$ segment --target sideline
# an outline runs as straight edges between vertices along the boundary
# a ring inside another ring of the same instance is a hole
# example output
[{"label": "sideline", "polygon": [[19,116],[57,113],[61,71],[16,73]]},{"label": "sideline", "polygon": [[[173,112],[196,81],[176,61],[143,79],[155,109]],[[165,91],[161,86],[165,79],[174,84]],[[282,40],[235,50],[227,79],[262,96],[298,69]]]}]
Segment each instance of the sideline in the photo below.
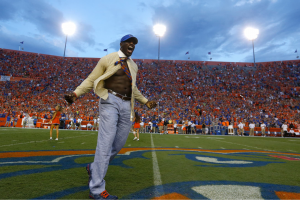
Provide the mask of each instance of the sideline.
[{"label": "sideline", "polygon": [[[18,143],[6,145],[1,145],[0,148],[3,147],[12,146],[17,145],[28,144],[33,143],[46,142],[50,140],[48,138],[47,140],[33,141],[21,143]],[[73,137],[67,137],[61,138],[64,140],[65,139],[69,139],[81,137],[84,137],[90,134],[86,134],[86,135],[77,136]]]}]

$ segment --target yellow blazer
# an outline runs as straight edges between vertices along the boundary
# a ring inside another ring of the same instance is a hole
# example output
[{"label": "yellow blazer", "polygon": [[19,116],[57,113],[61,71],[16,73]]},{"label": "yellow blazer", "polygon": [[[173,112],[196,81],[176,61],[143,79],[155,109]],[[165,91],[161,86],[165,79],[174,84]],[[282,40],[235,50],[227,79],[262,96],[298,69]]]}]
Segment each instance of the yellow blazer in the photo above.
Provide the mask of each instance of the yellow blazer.
[{"label": "yellow blazer", "polygon": [[[100,59],[100,60],[94,69],[86,79],[76,88],[74,92],[78,97],[82,95],[91,91],[93,88],[95,93],[101,98],[105,100],[108,98],[108,90],[104,88],[104,81],[110,77],[117,72],[121,68],[121,64],[114,66],[115,62],[119,61],[119,54],[123,52],[115,52],[107,55]],[[132,59],[128,59],[127,62],[132,78],[132,84],[131,115],[130,120],[133,121],[134,113],[134,103],[136,98],[140,103],[145,104],[148,100],[141,93],[138,89],[136,85],[136,77],[138,70],[136,63]]]}]

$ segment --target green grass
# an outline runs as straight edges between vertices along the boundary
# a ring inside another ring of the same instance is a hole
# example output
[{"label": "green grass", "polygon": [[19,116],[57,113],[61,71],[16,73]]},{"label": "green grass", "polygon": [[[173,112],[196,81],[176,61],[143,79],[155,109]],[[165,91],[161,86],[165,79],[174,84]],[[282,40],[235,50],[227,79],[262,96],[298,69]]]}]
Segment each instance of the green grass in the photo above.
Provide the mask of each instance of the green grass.
[{"label": "green grass", "polygon": [[[295,186],[300,187],[299,177],[296,175],[299,168],[299,161],[290,161],[272,157],[267,155],[281,155],[291,157],[300,158],[300,138],[273,138],[251,137],[225,136],[181,135],[162,135],[152,134],[154,146],[164,148],[178,148],[178,150],[166,150],[156,151],[157,158],[162,184],[176,183],[194,181],[228,181],[262,183]],[[61,163],[46,164],[42,162],[37,164],[27,163],[26,165],[20,161],[45,161],[55,159],[55,156],[49,160],[47,156],[41,157],[17,158],[0,158],[0,199],[30,199],[70,189],[87,185],[88,178],[84,166],[93,161],[93,155],[83,155],[73,158],[77,167],[73,167],[71,163],[63,163],[72,167],[60,170]],[[59,130],[59,141],[49,140],[49,130],[43,129],[32,129],[0,128],[0,155],[4,152],[49,151],[70,150],[95,150],[97,143],[97,131],[81,131]],[[123,167],[113,162],[109,167],[106,177],[106,189],[112,194],[124,197],[150,187],[154,184],[152,151],[141,152],[142,157],[135,157],[136,153],[131,153],[131,157],[122,161]],[[186,157],[189,153],[191,155],[222,158],[232,160],[271,162],[262,166],[240,167],[215,167],[219,164],[201,162]],[[133,141],[133,134],[130,134],[124,148],[129,147],[143,148],[151,146],[151,134],[140,134],[140,141]],[[88,197],[88,189],[61,196],[62,199],[84,199]],[[246,150],[250,152],[245,154],[234,153],[224,154],[209,152],[202,152],[206,150]],[[34,173],[26,173],[32,169],[33,171],[47,168],[54,169],[58,166],[57,170]],[[204,150],[199,152],[184,151],[179,149],[195,149]],[[252,151],[268,151],[268,153],[251,153]],[[115,160],[125,158],[124,155],[118,155]],[[281,152],[294,154],[296,155],[277,154]],[[2,164],[6,162],[16,162],[20,163],[11,164]],[[54,130],[53,137],[57,136]],[[10,174],[9,178],[4,176]]]}]

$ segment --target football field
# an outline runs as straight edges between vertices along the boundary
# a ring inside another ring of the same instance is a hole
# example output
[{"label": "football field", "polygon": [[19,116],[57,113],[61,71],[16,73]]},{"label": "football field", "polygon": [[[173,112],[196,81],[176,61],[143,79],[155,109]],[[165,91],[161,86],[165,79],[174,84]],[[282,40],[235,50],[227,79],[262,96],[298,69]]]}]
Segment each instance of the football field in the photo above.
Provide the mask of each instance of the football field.
[{"label": "football field", "polygon": [[[231,136],[185,135],[140,134],[140,141],[133,141],[133,134],[130,134],[124,147],[110,164],[106,177],[106,188],[109,193],[123,199],[300,199],[300,138],[247,137]],[[97,131],[80,131],[60,130],[59,141],[49,139],[49,129],[33,129],[7,128],[1,127],[0,132],[0,199],[87,199],[89,193],[88,184],[88,176],[85,168],[87,164],[93,161],[97,140]],[[54,139],[56,134],[53,130]]]}]

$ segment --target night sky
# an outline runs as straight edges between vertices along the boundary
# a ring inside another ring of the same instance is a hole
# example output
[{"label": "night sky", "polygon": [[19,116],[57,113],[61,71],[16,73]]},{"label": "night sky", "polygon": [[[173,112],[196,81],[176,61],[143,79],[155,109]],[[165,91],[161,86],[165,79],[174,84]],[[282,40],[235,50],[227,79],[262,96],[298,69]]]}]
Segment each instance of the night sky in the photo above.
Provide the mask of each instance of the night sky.
[{"label": "night sky", "polygon": [[[246,39],[243,32],[246,27],[253,27],[259,29],[260,33],[258,37],[254,42],[257,62],[268,61],[295,60],[297,55],[296,50],[300,51],[300,28],[299,24],[300,14],[300,0],[146,0],[45,0],[0,0],[0,48],[19,50],[19,46],[26,51],[54,55],[63,56],[65,41],[65,36],[62,31],[61,24],[68,21],[74,22],[77,27],[75,34],[68,37],[66,56],[77,57],[90,57],[99,58],[106,55],[105,48],[110,53],[118,50],[121,37],[130,33],[137,37],[139,41],[132,57],[140,59],[157,59],[158,49],[158,38],[153,31],[153,26],[158,23],[164,24],[167,28],[165,35],[161,38],[161,49],[160,58],[170,60],[187,60],[189,56],[191,60],[208,60],[212,57],[212,61],[253,62],[252,42]],[[25,41],[23,45],[19,42]]]}]

